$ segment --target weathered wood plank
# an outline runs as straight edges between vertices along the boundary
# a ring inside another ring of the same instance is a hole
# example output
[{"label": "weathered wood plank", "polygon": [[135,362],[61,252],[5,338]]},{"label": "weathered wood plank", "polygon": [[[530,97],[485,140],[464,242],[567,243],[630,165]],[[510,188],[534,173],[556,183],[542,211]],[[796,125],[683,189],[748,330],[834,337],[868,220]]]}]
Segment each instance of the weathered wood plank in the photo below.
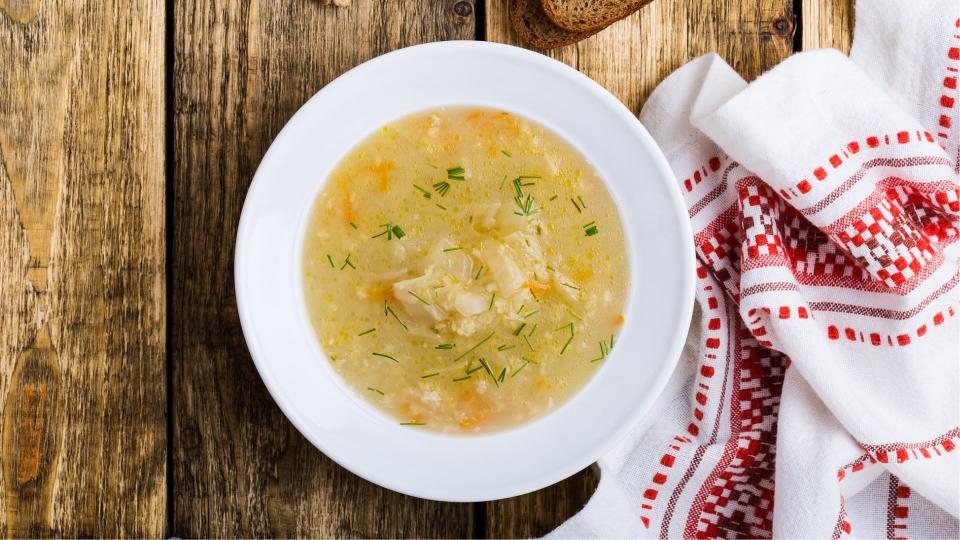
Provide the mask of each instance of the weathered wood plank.
[{"label": "weathered wood plank", "polygon": [[[792,53],[793,17],[791,0],[726,1],[718,0],[691,2],[684,0],[655,0],[643,9],[590,38],[577,44],[547,52],[550,56],[577,68],[618,96],[631,110],[638,112],[642,103],[659,81],[688,60],[709,52],[717,52],[746,78],[750,80]],[[508,0],[488,0],[486,23],[487,40],[522,45],[512,28],[507,15]]]},{"label": "weathered wood plank", "polygon": [[[645,8],[594,36],[577,44],[547,52],[548,55],[577,68],[600,83],[617,96],[634,112],[639,112],[643,102],[653,89],[664,77],[690,59],[708,52],[717,52],[747,79],[752,79],[790,54],[793,48],[794,17],[791,0],[713,0],[698,2],[682,0],[656,0]],[[587,502],[597,480],[589,470],[550,488],[527,496],[489,503],[487,507],[487,531],[490,537],[525,537],[542,535],[578,511]],[[510,26],[507,10],[508,0],[488,0],[486,17],[486,36],[488,40],[522,45]]]},{"label": "weathered wood plank", "polygon": [[235,233],[243,199],[254,171],[271,140],[298,107],[325,84],[358,63],[398,47],[440,39],[473,39],[476,28],[473,1],[433,0],[354,0],[349,7],[338,8],[315,1],[222,2],[211,0],[186,0],[175,3],[173,237],[171,346],[174,376],[173,534],[192,537],[268,536],[347,537],[464,537],[472,535],[472,505],[440,504],[401,496],[357,478],[331,462],[301,437],[282,415],[262,385],[243,342],[234,299],[232,268]]},{"label": "weathered wood plank", "polygon": [[801,17],[802,25],[802,48],[806,50],[831,47],[839,49],[845,53],[849,51],[852,42],[854,19],[854,0],[803,0]]},{"label": "weathered wood plank", "polygon": [[3,397],[1,517],[3,535],[10,537],[67,536],[158,536],[166,533],[166,451],[164,181],[164,8],[161,0],[128,3],[119,0],[54,2],[0,0],[0,299],[0,393]]}]

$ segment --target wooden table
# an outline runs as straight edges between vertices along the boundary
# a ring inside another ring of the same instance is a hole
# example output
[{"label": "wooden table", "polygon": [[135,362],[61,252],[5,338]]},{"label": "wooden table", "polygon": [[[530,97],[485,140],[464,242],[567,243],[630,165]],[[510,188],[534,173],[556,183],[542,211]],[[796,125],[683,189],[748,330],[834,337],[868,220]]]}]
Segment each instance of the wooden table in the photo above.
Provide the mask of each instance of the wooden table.
[{"label": "wooden table", "polygon": [[[263,386],[243,344],[234,298],[231,256],[239,213],[250,180],[271,139],[305,100],[348,68],[398,47],[436,40],[475,39],[519,43],[506,18],[507,0],[354,0],[348,8],[325,6],[315,0],[238,1],[232,0],[0,0],[0,387],[2,422],[0,522],[6,536],[328,536],[505,537],[542,535],[576,512],[588,499],[597,479],[590,470],[542,491],[515,499],[475,504],[443,504],[398,495],[357,478],[319,453],[286,421]],[[849,47],[853,0],[655,0],[650,6],[586,41],[548,54],[579,69],[611,90],[636,112],[658,81],[690,58],[715,50],[750,80],[796,50],[825,46]]]}]

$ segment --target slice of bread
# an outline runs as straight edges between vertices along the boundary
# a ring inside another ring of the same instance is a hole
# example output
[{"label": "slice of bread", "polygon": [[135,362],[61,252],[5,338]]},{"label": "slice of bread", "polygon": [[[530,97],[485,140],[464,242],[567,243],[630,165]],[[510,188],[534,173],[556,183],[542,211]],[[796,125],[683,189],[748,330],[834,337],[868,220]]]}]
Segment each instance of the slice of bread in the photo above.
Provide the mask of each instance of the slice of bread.
[{"label": "slice of bread", "polygon": [[560,47],[571,44],[586,38],[598,32],[601,28],[584,32],[573,32],[556,26],[545,14],[539,0],[510,0],[508,10],[512,26],[523,41],[539,48],[548,49]]},{"label": "slice of bread", "polygon": [[574,32],[583,32],[598,31],[621,19],[626,17],[650,2],[652,0],[540,0],[544,13],[555,25],[563,29]]}]

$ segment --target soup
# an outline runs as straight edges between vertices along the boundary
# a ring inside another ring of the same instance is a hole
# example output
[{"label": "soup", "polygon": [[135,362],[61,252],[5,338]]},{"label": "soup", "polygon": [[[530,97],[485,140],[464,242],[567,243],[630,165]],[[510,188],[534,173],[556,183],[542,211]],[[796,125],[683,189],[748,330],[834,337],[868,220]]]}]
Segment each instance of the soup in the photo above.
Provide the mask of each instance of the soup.
[{"label": "soup", "polygon": [[578,151],[550,131],[515,114],[473,107],[450,107],[410,115],[385,126],[352,149],[335,168],[313,206],[306,233],[303,260],[303,281],[309,315],[320,343],[337,373],[361,396],[405,426],[455,433],[484,433],[512,427],[545,414],[566,400],[586,383],[615,346],[628,286],[625,238],[617,210],[598,175]]}]

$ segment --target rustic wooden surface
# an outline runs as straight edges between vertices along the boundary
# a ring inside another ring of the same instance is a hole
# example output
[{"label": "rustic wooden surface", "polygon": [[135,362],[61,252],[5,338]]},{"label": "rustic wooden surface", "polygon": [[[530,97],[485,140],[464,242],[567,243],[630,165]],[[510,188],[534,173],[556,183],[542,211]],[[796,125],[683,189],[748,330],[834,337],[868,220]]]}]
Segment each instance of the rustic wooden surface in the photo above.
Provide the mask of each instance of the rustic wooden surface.
[{"label": "rustic wooden surface", "polygon": [[165,257],[164,242],[164,21],[162,0],[129,3],[119,0],[52,2],[0,0],[0,277],[0,393],[2,397],[2,525],[5,536],[155,536],[165,533],[166,511]]},{"label": "rustic wooden surface", "polygon": [[[517,44],[506,18],[506,0],[354,0],[348,8],[325,7],[319,0],[224,1],[208,0],[80,1],[0,0],[0,341],[0,387],[2,419],[0,525],[5,536],[329,536],[506,537],[542,535],[584,506],[598,479],[592,468],[536,494],[484,504],[442,504],[400,496],[357,478],[322,456],[291,427],[268,396],[249,358],[239,328],[232,286],[233,240],[243,198],[257,164],[275,134],[307,98],[340,73],[376,55],[406,45],[444,39],[484,39]],[[655,0],[647,8],[582,43],[548,53],[597,79],[636,112],[659,80],[688,59],[715,50],[750,80],[798,48],[850,45],[853,0]]]}]

